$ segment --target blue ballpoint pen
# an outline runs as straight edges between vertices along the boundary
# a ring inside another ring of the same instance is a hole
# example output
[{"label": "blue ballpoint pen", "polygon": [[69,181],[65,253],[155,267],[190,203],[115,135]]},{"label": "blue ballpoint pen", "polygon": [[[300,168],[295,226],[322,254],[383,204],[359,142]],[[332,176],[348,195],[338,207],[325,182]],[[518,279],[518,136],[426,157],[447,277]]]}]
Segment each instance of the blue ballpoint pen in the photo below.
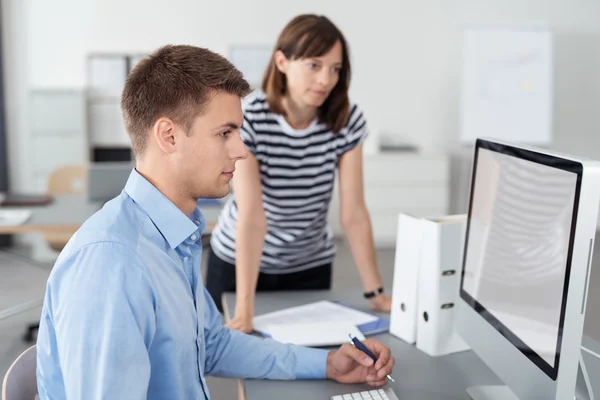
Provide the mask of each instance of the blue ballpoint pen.
[{"label": "blue ballpoint pen", "polygon": [[[349,335],[348,335],[351,340],[351,344],[352,344],[357,348],[366,354],[372,359],[374,364],[377,362],[377,358],[375,356],[360,340],[355,337],[352,337],[350,333]],[[391,382],[395,382],[395,381],[388,373],[386,376]]]}]

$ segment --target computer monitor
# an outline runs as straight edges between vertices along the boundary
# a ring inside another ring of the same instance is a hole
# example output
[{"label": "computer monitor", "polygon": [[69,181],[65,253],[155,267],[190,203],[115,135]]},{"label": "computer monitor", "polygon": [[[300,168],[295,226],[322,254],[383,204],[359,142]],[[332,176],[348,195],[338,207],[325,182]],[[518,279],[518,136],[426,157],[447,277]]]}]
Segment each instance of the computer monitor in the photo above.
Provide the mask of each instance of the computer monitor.
[{"label": "computer monitor", "polygon": [[472,399],[508,400],[513,399],[573,399],[577,380],[589,275],[600,197],[600,163],[557,155],[545,150],[529,148],[479,138],[475,144],[457,319],[457,331],[475,352],[503,382],[503,386],[469,388],[468,392]]}]

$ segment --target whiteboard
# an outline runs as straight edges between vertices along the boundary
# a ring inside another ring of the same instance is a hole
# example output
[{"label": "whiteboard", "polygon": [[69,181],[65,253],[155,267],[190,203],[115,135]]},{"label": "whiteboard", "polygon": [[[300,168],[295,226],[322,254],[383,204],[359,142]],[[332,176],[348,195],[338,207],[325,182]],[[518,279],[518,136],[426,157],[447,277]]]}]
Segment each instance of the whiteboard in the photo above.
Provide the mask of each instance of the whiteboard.
[{"label": "whiteboard", "polygon": [[461,89],[461,114],[460,141],[467,144],[479,137],[489,137],[495,139],[539,145],[549,145],[552,141],[552,93],[553,89],[552,46],[552,35],[547,27],[472,27],[465,28],[464,37],[462,82]]}]

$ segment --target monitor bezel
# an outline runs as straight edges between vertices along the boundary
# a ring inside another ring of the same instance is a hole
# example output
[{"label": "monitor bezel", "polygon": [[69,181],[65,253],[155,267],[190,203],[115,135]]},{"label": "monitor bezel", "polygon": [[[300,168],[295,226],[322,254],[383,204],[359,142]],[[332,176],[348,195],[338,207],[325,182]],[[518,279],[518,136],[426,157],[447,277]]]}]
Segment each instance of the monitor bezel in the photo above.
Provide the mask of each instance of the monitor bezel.
[{"label": "monitor bezel", "polygon": [[[560,364],[560,356],[570,277],[580,196],[583,171],[583,165],[579,162],[531,150],[520,148],[483,139],[477,139],[475,145],[468,208],[463,254],[460,290],[460,295],[463,300],[491,325],[493,329],[503,336],[525,356],[555,382],[557,378]],[[554,360],[554,366],[551,365],[494,316],[480,303],[463,289],[468,247],[468,240],[470,227],[478,157],[480,149],[484,149],[555,168],[576,174],[576,184],[566,264],[566,269],[561,304],[559,327]]]}]

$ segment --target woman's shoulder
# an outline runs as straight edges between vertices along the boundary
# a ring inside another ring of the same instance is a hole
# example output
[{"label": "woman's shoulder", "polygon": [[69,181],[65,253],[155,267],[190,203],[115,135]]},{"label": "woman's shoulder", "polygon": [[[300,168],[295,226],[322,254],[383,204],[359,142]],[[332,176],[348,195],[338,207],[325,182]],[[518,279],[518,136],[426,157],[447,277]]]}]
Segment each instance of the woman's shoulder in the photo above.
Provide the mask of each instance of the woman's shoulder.
[{"label": "woman's shoulder", "polygon": [[351,100],[350,102],[348,114],[348,119],[346,123],[346,128],[349,128],[354,125],[358,119],[363,119],[364,117],[362,108],[355,102]]},{"label": "woman's shoulder", "polygon": [[349,116],[352,117],[354,113],[355,114],[357,115],[359,114],[363,115],[363,111],[359,104],[357,102],[350,100],[349,109]]}]

